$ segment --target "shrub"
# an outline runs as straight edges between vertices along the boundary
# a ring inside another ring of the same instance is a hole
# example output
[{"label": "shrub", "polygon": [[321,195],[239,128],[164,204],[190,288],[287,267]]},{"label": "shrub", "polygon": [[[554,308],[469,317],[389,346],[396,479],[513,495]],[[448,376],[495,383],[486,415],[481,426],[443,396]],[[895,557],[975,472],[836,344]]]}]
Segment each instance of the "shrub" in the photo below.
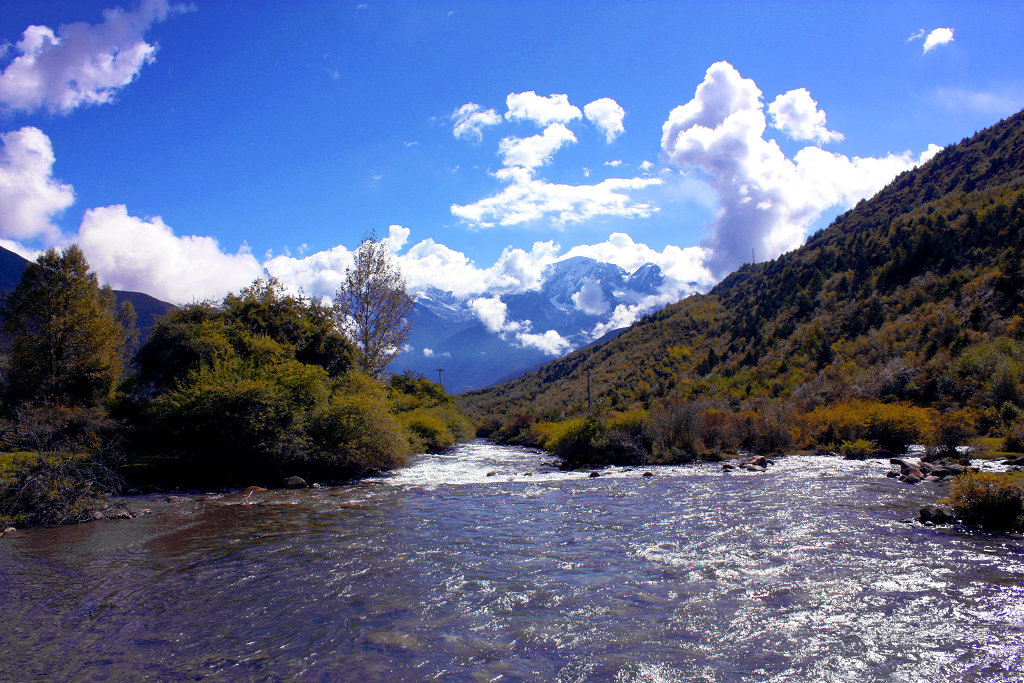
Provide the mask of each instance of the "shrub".
[{"label": "shrub", "polygon": [[957,448],[968,444],[970,439],[975,433],[973,420],[971,415],[965,411],[958,410],[940,414],[934,421],[934,432],[932,438],[932,446],[937,454],[947,457],[960,457]]},{"label": "shrub", "polygon": [[1003,446],[1003,450],[1008,451],[1019,452],[1024,453],[1024,417],[1021,417],[1011,424],[1004,439]]},{"label": "shrub", "polygon": [[415,452],[439,452],[452,447],[457,440],[442,419],[432,412],[423,408],[418,408],[400,415],[410,434],[410,445]]},{"label": "shrub", "polygon": [[1007,476],[990,473],[967,473],[956,478],[950,488],[949,496],[941,501],[951,505],[958,514],[967,522],[1000,529],[1006,529],[1024,526],[1024,507],[1024,489],[1010,480]]},{"label": "shrub", "polygon": [[370,384],[361,391],[336,392],[329,404],[310,416],[307,432],[313,448],[309,453],[306,467],[327,477],[352,476],[395,468],[404,464],[410,454],[409,440],[402,426],[390,411],[388,403]]},{"label": "shrub", "polygon": [[546,449],[562,458],[567,466],[574,467],[589,464],[597,464],[603,461],[595,443],[604,435],[606,428],[600,421],[593,417],[571,419],[554,425],[549,430],[545,445]]},{"label": "shrub", "polygon": [[862,439],[858,439],[853,441],[843,441],[839,447],[839,451],[842,456],[847,459],[862,460],[870,457],[876,451],[876,446],[872,442]]},{"label": "shrub", "polygon": [[931,430],[933,418],[930,410],[906,404],[897,403],[889,404],[876,401],[850,401],[817,408],[804,416],[804,423],[812,440],[822,446],[835,448],[845,441],[867,440],[875,442],[879,447],[889,452],[904,453],[908,445],[922,442]]}]

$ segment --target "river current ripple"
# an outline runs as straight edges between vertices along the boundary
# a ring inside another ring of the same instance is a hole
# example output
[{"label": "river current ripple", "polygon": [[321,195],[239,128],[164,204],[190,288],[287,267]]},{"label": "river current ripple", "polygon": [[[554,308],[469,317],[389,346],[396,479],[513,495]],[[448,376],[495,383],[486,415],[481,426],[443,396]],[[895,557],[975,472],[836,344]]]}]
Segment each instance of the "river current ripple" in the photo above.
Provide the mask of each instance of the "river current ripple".
[{"label": "river current ripple", "polygon": [[447,455],[422,456],[402,472],[355,485],[303,491],[216,495],[204,500],[132,499],[133,508],[152,507],[155,513],[135,520],[26,531],[0,541],[0,680],[295,680],[936,681],[1016,681],[1024,679],[1024,542],[1020,537],[900,523],[943,493],[942,484],[907,486],[885,477],[887,461],[854,462],[811,456],[785,456],[764,474],[722,473],[715,464],[653,469],[654,477],[618,467],[595,478],[550,467],[540,453],[476,442]]}]

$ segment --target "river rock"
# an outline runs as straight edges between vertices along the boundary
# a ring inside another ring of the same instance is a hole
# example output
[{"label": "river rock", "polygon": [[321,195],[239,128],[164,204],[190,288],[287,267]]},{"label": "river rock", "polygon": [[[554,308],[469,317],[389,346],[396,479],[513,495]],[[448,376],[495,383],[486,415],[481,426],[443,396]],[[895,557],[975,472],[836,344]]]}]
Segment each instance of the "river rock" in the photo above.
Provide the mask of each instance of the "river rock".
[{"label": "river rock", "polygon": [[107,519],[115,520],[124,519],[133,519],[133,515],[129,511],[125,509],[116,509],[105,512],[104,515]]},{"label": "river rock", "polygon": [[641,474],[641,477],[652,477],[654,476],[653,472],[647,471],[646,471]]},{"label": "river rock", "polygon": [[591,478],[599,477],[601,476],[599,472],[594,471],[590,472],[588,476]]},{"label": "river rock", "polygon": [[2,535],[7,535],[16,533],[16,528],[12,526],[7,527],[2,530]]},{"label": "river rock", "polygon": [[730,463],[726,463],[721,466],[722,470],[727,472],[730,471],[737,469],[736,465]]},{"label": "river rock", "polygon": [[488,477],[492,477],[497,475],[497,472],[495,471],[488,471],[485,476]]},{"label": "river rock", "polygon": [[769,463],[766,457],[758,455],[751,458],[747,460],[747,464],[763,468],[767,468]]},{"label": "river rock", "polygon": [[308,486],[305,480],[297,476],[291,476],[284,479],[282,483],[283,487],[287,489],[292,489],[307,488]]},{"label": "river rock", "polygon": [[920,508],[918,520],[924,523],[930,522],[934,524],[951,524],[954,520],[954,516],[952,510],[948,508],[934,504],[930,504]]},{"label": "river rock", "polygon": [[766,470],[765,466],[755,464],[751,463],[744,463],[740,468],[747,471],[756,472],[763,472]]},{"label": "river rock", "polygon": [[90,514],[90,518],[93,520],[99,520],[104,519],[104,513],[98,510],[93,510]]},{"label": "river rock", "polygon": [[942,481],[942,478],[933,474],[928,474],[924,479],[924,481],[931,482],[938,482]]},{"label": "river rock", "polygon": [[918,483],[922,481],[922,477],[916,475],[911,473],[901,475],[903,476],[899,477],[899,481],[909,484],[914,484]]}]

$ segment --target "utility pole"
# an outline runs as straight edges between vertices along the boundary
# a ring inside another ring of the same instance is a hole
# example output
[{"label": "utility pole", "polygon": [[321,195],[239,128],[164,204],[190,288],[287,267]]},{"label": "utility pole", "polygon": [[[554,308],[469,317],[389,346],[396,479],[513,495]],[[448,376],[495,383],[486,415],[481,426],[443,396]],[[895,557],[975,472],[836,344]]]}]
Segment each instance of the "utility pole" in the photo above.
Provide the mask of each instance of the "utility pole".
[{"label": "utility pole", "polygon": [[442,368],[438,368],[434,370],[438,373],[438,382],[442,387],[443,390],[444,386],[443,388],[442,378],[442,374],[445,370]]}]

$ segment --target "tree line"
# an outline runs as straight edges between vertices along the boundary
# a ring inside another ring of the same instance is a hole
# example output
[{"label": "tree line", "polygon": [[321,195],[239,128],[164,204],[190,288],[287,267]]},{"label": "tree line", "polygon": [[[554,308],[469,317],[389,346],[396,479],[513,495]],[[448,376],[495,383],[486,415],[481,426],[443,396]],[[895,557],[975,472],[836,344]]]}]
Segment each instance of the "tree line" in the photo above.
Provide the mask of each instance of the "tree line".
[{"label": "tree line", "polygon": [[388,376],[386,369],[410,331],[408,316],[413,304],[400,273],[390,261],[384,244],[371,235],[363,240],[332,303],[287,292],[278,280],[262,279],[218,301],[202,301],[175,307],[138,340],[130,303],[118,307],[110,287],[101,286],[78,245],[47,251],[27,266],[18,286],[1,302],[6,343],[0,429],[0,524],[56,524],[85,520],[104,508],[123,486],[228,487],[255,484],[272,487],[291,475],[326,483],[380,472],[402,465],[412,453],[444,449],[473,435],[472,425],[443,388],[417,375]]}]

